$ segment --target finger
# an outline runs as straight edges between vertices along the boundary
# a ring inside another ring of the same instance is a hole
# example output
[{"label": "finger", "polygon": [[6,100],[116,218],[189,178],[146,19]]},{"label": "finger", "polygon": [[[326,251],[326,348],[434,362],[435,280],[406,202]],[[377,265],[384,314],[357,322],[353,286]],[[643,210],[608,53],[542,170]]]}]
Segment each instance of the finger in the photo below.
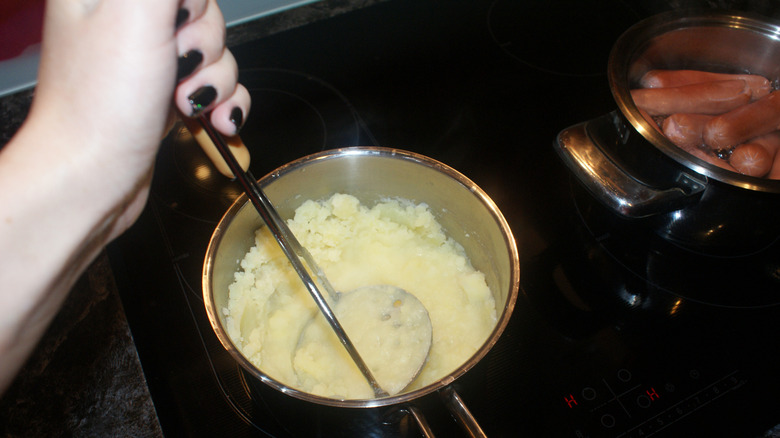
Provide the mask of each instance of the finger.
[{"label": "finger", "polygon": [[177,78],[181,80],[191,75],[199,68],[205,67],[219,60],[222,56],[225,44],[225,26],[223,16],[215,3],[209,3],[202,16],[190,22],[179,30],[176,36],[179,59]]},{"label": "finger", "polygon": [[236,62],[229,50],[225,49],[220,59],[216,62],[199,70],[177,86],[175,98],[177,107],[185,115],[192,117],[197,116],[212,109],[234,94],[237,82],[238,70]]},{"label": "finger", "polygon": [[235,89],[233,94],[223,102],[214,108],[211,114],[211,123],[216,129],[225,135],[230,136],[238,134],[245,121],[250,110],[251,100],[249,93],[243,85],[238,84]]},{"label": "finger", "polygon": [[203,15],[205,10],[208,8],[208,3],[213,0],[180,0],[180,3],[177,15],[175,21],[175,28],[180,29],[184,27],[189,23],[195,22]]}]

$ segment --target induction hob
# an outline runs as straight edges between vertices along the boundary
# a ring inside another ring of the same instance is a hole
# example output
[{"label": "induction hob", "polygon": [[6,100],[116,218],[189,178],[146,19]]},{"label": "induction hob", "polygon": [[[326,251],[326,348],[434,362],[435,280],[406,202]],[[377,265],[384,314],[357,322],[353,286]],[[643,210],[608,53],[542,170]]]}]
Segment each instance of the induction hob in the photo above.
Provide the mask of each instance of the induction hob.
[{"label": "induction hob", "polygon": [[[560,163],[551,145],[561,129],[615,110],[605,75],[607,57],[613,42],[626,28],[655,11],[617,0],[599,2],[480,0],[463,1],[393,0],[233,47],[240,68],[240,79],[252,93],[253,107],[241,135],[252,152],[251,173],[262,176],[288,161],[326,149],[356,145],[393,147],[422,153],[456,168],[484,189],[504,213],[517,239],[521,257],[521,290],[510,324],[488,356],[453,384],[488,436],[625,437],[729,436],[758,438],[780,423],[780,378],[773,363],[780,354],[780,246],[775,243],[748,259],[727,260],[686,253],[636,225],[607,220]],[[185,129],[178,127],[163,141],[148,206],[136,225],[108,248],[129,323],[163,430],[168,436],[330,436],[414,437],[420,434],[408,416],[388,408],[360,412],[301,403],[246,376],[216,340],[204,311],[200,286],[203,260],[213,228],[240,191],[238,185],[217,174]],[[466,436],[434,394],[418,402],[437,436]]]}]

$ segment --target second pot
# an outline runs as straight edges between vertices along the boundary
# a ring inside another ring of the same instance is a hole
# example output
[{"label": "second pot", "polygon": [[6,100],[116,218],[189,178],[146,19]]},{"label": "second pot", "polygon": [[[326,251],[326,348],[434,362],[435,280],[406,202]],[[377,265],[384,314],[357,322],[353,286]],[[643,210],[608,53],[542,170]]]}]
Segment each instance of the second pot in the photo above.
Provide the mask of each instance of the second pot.
[{"label": "second pot", "polygon": [[761,74],[777,86],[780,82],[780,41],[775,37],[780,31],[780,24],[742,14],[710,12],[671,12],[649,18],[633,26],[618,39],[611,52],[607,71],[611,90],[618,109],[611,113],[566,129],[560,133],[555,143],[556,150],[570,169],[600,202],[608,206],[614,213],[651,227],[659,234],[675,244],[696,251],[713,254],[744,254],[758,251],[768,246],[780,236],[780,181],[751,177],[728,171],[699,159],[676,146],[646,120],[631,99],[630,90],[638,87],[638,79],[650,69],[696,69],[721,72]]}]

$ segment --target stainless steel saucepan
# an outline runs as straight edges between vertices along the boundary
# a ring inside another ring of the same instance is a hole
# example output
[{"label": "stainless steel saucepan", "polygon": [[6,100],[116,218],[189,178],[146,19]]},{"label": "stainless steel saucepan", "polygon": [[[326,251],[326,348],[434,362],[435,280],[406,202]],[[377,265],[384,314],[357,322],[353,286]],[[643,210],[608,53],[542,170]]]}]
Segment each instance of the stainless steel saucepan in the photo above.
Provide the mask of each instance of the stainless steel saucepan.
[{"label": "stainless steel saucepan", "polygon": [[498,321],[491,334],[473,356],[439,380],[422,388],[392,396],[360,400],[329,398],[307,393],[287,385],[271,377],[244,357],[227,334],[223,308],[227,307],[229,286],[242,258],[254,243],[255,231],[264,224],[245,196],[239,197],[222,218],[212,236],[206,255],[203,271],[203,290],[205,306],[212,326],[221,343],[248,374],[286,395],[303,401],[335,407],[366,409],[394,406],[412,411],[422,430],[428,433],[423,413],[415,408],[415,400],[437,391],[445,398],[445,403],[471,436],[481,436],[481,428],[451,385],[481,360],[495,344],[507,325],[515,305],[519,286],[519,262],[517,246],[508,224],[496,205],[482,189],[454,169],[433,159],[414,153],[396,149],[373,147],[354,147],[327,151],[304,157],[281,167],[258,181],[282,217],[291,217],[295,209],[308,199],[325,199],[336,193],[347,193],[355,196],[366,206],[385,198],[402,198],[428,205],[448,235],[463,246],[474,268],[482,272],[494,296]]}]

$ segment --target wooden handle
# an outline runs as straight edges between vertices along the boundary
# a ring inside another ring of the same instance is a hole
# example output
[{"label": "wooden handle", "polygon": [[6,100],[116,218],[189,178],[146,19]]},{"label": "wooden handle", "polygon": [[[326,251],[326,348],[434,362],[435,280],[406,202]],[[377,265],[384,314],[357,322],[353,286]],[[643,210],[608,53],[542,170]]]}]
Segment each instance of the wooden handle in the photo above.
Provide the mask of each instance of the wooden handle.
[{"label": "wooden handle", "polygon": [[[182,120],[197,142],[220,173],[230,178],[234,178],[235,176],[219,152],[216,146],[210,138],[208,134],[199,123],[198,120],[182,116]],[[249,168],[250,160],[250,153],[238,134],[233,136],[224,136],[225,141],[243,170],[245,171]]]}]

